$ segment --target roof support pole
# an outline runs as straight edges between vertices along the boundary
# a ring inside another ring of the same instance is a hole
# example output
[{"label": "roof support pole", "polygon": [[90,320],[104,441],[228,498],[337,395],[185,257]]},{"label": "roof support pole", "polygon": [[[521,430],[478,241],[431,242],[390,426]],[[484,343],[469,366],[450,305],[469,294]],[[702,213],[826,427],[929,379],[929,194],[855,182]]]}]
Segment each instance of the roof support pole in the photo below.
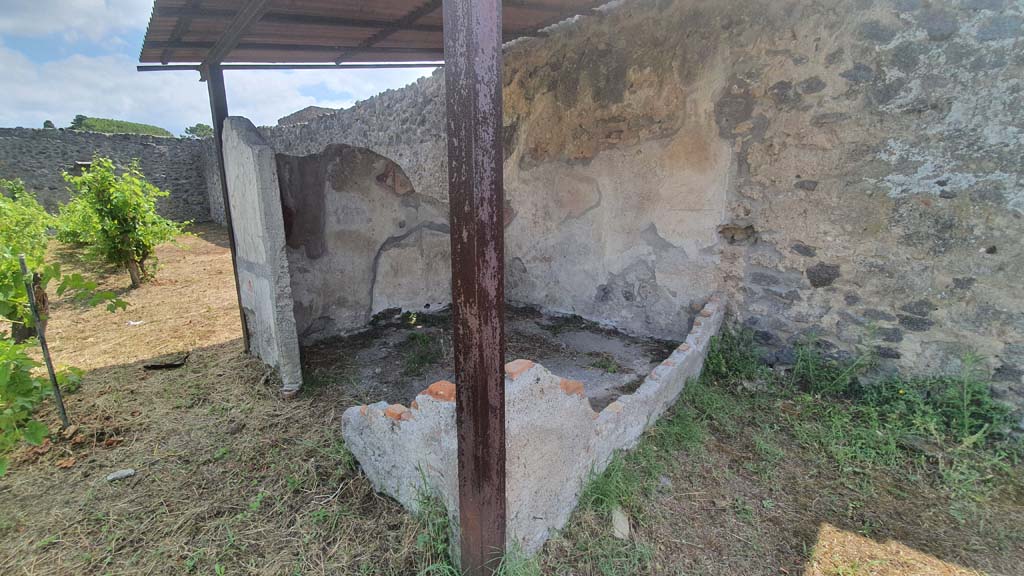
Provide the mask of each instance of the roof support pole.
[{"label": "roof support pole", "polygon": [[228,115],[228,111],[223,73],[221,67],[215,63],[206,67],[205,74],[208,89],[214,134],[214,142],[219,173],[225,215],[236,293],[236,302],[238,303],[242,330],[244,349],[249,353],[249,333],[241,303],[240,287],[237,268],[235,237],[228,193],[224,160],[222,133],[224,121]]},{"label": "roof support pole", "polygon": [[504,358],[504,264],[502,116],[501,0],[445,0],[443,4],[451,245],[454,353],[457,401],[458,472],[462,570],[472,576],[491,574],[497,567],[504,552],[506,529]]}]

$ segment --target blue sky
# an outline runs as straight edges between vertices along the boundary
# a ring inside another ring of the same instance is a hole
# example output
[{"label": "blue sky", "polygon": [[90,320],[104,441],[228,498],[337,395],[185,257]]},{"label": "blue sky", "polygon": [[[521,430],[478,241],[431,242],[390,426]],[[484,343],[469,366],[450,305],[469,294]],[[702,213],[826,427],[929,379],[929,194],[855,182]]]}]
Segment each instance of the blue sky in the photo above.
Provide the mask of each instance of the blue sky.
[{"label": "blue sky", "polygon": [[[140,73],[135,70],[152,3],[148,0],[0,0],[0,126],[40,127],[49,118],[59,127],[66,127],[76,114],[120,119],[159,125],[178,135],[195,122],[210,123],[206,85],[199,82],[197,72],[162,72]],[[272,124],[281,117],[309,105],[341,108],[390,88],[401,87],[430,72],[429,68],[390,70],[267,71],[229,71],[225,73],[230,113],[249,117],[255,124]]]}]

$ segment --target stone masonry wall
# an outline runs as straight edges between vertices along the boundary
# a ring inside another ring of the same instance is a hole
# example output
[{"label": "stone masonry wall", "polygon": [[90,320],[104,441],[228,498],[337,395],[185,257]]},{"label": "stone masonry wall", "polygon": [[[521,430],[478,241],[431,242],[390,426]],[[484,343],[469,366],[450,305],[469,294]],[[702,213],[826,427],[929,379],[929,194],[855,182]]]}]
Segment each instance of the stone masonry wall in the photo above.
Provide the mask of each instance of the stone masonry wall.
[{"label": "stone masonry wall", "polygon": [[[753,328],[775,364],[791,362],[793,344],[811,331],[820,334],[822,347],[840,354],[870,346],[881,356],[885,369],[919,373],[957,372],[964,353],[979,353],[1001,397],[1024,407],[1024,241],[1024,191],[1021,174],[1024,152],[1024,0],[776,0],[625,0],[602,14],[560,26],[548,37],[520,41],[506,47],[505,90],[508,297],[613,324],[627,330],[672,337],[715,288],[727,292],[733,318]],[[400,164],[418,193],[447,203],[442,73],[302,125],[262,129],[276,150],[304,156],[336,142],[368,148]]]},{"label": "stone masonry wall", "polygon": [[88,162],[97,153],[110,157],[118,167],[124,167],[133,159],[139,159],[141,168],[149,181],[172,194],[158,201],[158,210],[163,216],[176,220],[209,221],[211,216],[208,187],[219,180],[219,176],[210,182],[208,172],[217,172],[211,140],[194,140],[123,134],[106,134],[57,129],[0,128],[0,178],[21,178],[48,210],[53,211],[70,197],[61,174],[64,170],[74,173],[77,162]]}]

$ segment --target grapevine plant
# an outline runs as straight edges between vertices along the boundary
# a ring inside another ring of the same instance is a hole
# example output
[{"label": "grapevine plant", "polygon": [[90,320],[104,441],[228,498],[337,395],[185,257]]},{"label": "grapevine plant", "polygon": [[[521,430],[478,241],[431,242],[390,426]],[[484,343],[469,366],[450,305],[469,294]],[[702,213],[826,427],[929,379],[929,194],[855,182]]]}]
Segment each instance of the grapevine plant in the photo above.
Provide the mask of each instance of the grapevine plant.
[{"label": "grapevine plant", "polygon": [[64,179],[70,184],[73,194],[72,201],[61,209],[61,224],[57,232],[62,240],[85,245],[89,254],[126,269],[129,273],[134,288],[155,274],[157,262],[154,252],[155,246],[174,241],[188,223],[177,223],[159,216],[156,211],[156,200],[169,194],[146,181],[137,161],[133,161],[121,175],[117,174],[113,163],[109,158],[94,156],[91,166],[76,176],[64,172]]},{"label": "grapevine plant", "polygon": [[[36,408],[52,391],[50,384],[38,369],[40,364],[28,353],[36,343],[29,339],[34,329],[25,282],[29,282],[40,308],[41,320],[45,323],[46,307],[46,289],[51,281],[58,282],[57,295],[68,295],[72,300],[93,306],[103,303],[113,312],[126,306],[113,292],[97,290],[97,285],[78,274],[62,274],[58,264],[45,262],[50,228],[56,224],[55,219],[47,213],[20,181],[0,179],[0,302],[0,386],[0,476],[6,472],[9,460],[4,456],[22,440],[32,444],[40,444],[48,433],[47,426],[33,417]],[[57,373],[58,383],[66,387],[75,387],[80,380],[82,371],[70,367]],[[23,276],[19,260],[19,255],[24,255],[29,274]],[[9,332],[2,328],[9,325]]]}]

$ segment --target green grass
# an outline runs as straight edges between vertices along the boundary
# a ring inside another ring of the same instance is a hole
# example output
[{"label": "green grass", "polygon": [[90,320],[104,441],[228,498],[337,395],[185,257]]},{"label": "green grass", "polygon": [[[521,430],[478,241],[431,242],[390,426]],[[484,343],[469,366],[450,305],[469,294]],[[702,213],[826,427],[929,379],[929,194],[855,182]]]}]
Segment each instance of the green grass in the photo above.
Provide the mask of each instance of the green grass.
[{"label": "green grass", "polygon": [[[762,364],[750,333],[726,330],[712,342],[701,378],[688,384],[679,403],[648,432],[632,452],[616,454],[605,470],[589,480],[580,499],[580,506],[564,533],[548,546],[558,549],[553,568],[607,575],[650,571],[650,549],[641,539],[623,542],[610,537],[611,510],[621,507],[636,522],[643,524],[656,494],[659,476],[672,471],[680,453],[700,451],[711,434],[721,434],[749,447],[749,469],[769,482],[775,468],[794,450],[811,457],[857,489],[869,492],[878,473],[914,481],[930,481],[963,502],[983,497],[990,483],[1020,458],[1022,443],[1009,439],[1009,408],[994,400],[974,358],[964,358],[964,371],[956,377],[866,379],[875,362],[868,353],[843,361],[825,355],[812,339],[798,346],[796,365],[788,372],[777,373]],[[752,503],[738,497],[730,505],[738,521],[756,523],[755,508],[772,509],[776,503],[770,499]],[[924,439],[935,451],[923,456],[915,439]]]},{"label": "green grass", "polygon": [[85,131],[98,132],[112,134],[132,134],[147,135],[163,137],[175,137],[172,133],[160,127],[145,124],[113,119],[86,117],[76,126],[72,126],[73,129]]},{"label": "green grass", "polygon": [[443,356],[443,351],[440,338],[424,332],[412,332],[405,341],[405,347],[403,351],[403,376],[420,376],[431,366],[439,362]]},{"label": "green grass", "polygon": [[595,359],[590,366],[611,374],[619,373],[623,368],[610,354],[604,353],[593,353],[589,354]]}]

